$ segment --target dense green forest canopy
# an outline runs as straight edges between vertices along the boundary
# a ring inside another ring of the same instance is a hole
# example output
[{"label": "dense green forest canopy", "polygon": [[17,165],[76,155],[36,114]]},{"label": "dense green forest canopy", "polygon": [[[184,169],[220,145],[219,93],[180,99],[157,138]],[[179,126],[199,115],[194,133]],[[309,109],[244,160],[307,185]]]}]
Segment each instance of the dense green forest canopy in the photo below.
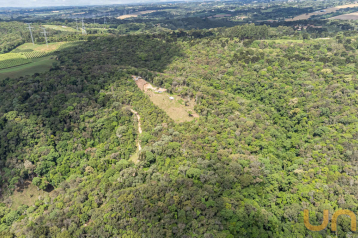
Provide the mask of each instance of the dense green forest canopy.
[{"label": "dense green forest canopy", "polygon": [[26,27],[25,29],[25,24],[16,22],[12,23],[0,22],[0,36],[1,34],[0,41],[0,53],[4,53],[7,52],[24,43],[28,40],[30,36],[25,33]]},{"label": "dense green forest canopy", "polygon": [[[358,34],[354,31],[324,33],[327,37],[320,39],[320,33],[298,32],[287,26],[273,27],[251,24],[226,28],[121,36],[89,36],[80,45],[58,51],[58,63],[47,73],[0,81],[0,178],[3,201],[0,205],[0,232],[5,237],[213,237],[326,237],[334,234],[329,228],[319,232],[310,232],[303,225],[303,209],[309,209],[311,225],[321,224],[324,210],[348,209],[356,213],[358,204],[356,159],[358,154],[357,99]],[[176,124],[137,87],[131,75],[139,75],[155,85],[165,87],[171,94],[195,100],[195,110],[201,117],[195,120]],[[41,190],[53,190],[49,195],[38,199],[32,206],[11,207],[11,194],[28,179]],[[341,238],[350,231],[350,219],[341,216],[338,221],[338,234]],[[138,164],[129,159],[136,151],[136,139],[142,144]],[[140,114],[143,133],[139,135],[136,118],[130,109],[136,110]]]}]

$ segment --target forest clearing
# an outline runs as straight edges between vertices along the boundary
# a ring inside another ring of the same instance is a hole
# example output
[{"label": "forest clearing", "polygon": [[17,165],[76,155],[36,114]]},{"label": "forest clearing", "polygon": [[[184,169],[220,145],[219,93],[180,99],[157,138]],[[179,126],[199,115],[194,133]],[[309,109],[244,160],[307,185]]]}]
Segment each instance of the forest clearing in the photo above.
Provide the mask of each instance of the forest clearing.
[{"label": "forest clearing", "polygon": [[[152,102],[157,106],[166,112],[168,116],[178,123],[182,122],[191,121],[200,116],[194,111],[194,104],[195,104],[194,100],[191,100],[188,105],[189,106],[185,106],[184,100],[179,96],[173,95],[175,96],[172,96],[168,93],[164,92],[160,93],[157,93],[151,90],[149,90],[145,92],[149,97]],[[175,99],[170,99],[170,97],[174,98]]]},{"label": "forest clearing", "polygon": [[30,206],[35,203],[38,199],[46,197],[50,195],[51,197],[51,192],[48,192],[44,190],[38,189],[38,187],[32,184],[30,180],[27,180],[23,182],[23,184],[18,186],[10,197],[9,201],[11,201],[11,208],[12,210],[16,210],[19,206],[23,205],[27,205]]},{"label": "forest clearing", "polygon": [[163,88],[154,87],[149,83],[143,79],[139,77],[138,80],[136,76],[132,75],[132,77],[135,81],[138,87],[147,94],[152,102],[157,106],[166,112],[168,116],[178,123],[188,121],[192,121],[194,118],[198,118],[199,116],[194,110],[195,101],[193,100],[187,101],[187,103],[184,102],[184,99],[179,96],[170,95],[170,94],[166,92],[167,90]]},{"label": "forest clearing", "polygon": [[134,17],[139,17],[137,16],[151,13],[158,11],[156,10],[150,10],[146,11],[142,11],[129,14],[123,15],[116,18],[119,19],[124,19]]}]

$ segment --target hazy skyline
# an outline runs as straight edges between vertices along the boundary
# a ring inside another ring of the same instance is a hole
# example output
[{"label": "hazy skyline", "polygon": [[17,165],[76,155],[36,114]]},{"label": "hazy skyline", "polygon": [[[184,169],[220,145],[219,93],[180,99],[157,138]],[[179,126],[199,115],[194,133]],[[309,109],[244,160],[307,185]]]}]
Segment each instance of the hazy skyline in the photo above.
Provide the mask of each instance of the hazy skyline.
[{"label": "hazy skyline", "polygon": [[138,3],[153,2],[164,2],[164,0],[159,0],[155,1],[151,0],[103,0],[99,1],[93,0],[75,0],[77,1],[69,0],[0,0],[0,8],[3,7],[33,7],[54,6],[71,6],[92,5],[101,5],[122,4]]}]

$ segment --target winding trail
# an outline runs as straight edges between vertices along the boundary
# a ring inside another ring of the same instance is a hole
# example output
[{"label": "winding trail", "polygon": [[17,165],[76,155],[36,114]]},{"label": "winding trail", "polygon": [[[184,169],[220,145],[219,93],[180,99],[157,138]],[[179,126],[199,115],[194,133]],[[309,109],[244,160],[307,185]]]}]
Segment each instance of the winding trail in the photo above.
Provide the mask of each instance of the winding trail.
[{"label": "winding trail", "polygon": [[[142,132],[140,120],[140,115],[137,113],[139,112],[137,112],[132,109],[130,109],[132,113],[133,113],[137,116],[138,122],[138,128],[139,134],[142,134]],[[137,140],[137,146],[139,151],[141,150],[141,146],[139,138]]]}]

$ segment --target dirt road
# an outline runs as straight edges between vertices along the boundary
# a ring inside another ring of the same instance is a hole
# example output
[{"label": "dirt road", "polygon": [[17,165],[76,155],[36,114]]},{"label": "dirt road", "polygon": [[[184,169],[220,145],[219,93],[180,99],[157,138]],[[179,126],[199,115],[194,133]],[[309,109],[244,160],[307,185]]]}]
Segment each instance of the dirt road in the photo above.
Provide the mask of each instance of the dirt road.
[{"label": "dirt road", "polygon": [[[142,132],[140,120],[140,115],[137,113],[139,112],[137,112],[132,109],[130,109],[132,113],[133,113],[137,116],[138,122],[138,128],[139,134],[142,134]],[[137,146],[139,151],[141,150],[141,146],[139,138],[138,137]]]}]

